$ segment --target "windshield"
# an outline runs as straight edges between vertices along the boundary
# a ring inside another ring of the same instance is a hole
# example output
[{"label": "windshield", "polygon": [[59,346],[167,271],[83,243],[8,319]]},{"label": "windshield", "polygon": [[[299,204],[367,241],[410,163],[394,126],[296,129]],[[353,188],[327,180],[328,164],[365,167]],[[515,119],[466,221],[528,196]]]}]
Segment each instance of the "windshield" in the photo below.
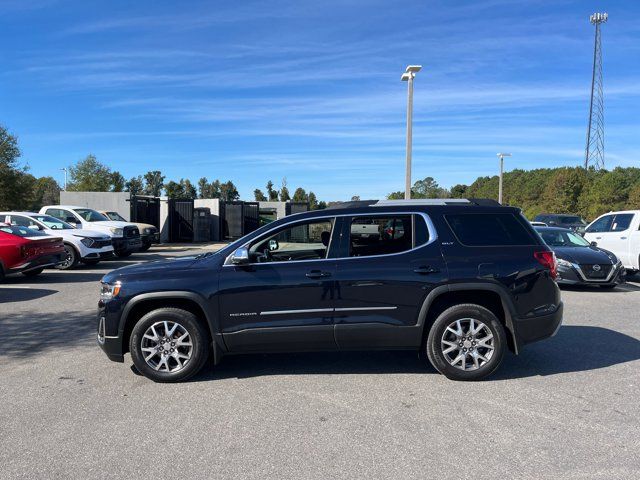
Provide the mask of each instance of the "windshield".
[{"label": "windshield", "polygon": [[116,221],[126,221],[125,219],[116,212],[105,212],[107,217],[111,220]]},{"label": "windshield", "polygon": [[558,223],[563,224],[581,224],[586,225],[586,222],[578,216],[564,216],[558,218]]},{"label": "windshield", "polygon": [[589,247],[590,243],[579,235],[569,231],[539,230],[539,232],[546,244],[551,247]]},{"label": "windshield", "polygon": [[15,225],[8,226],[4,225],[0,225],[0,231],[22,237],[24,237],[49,236],[42,232],[33,229],[28,227]]},{"label": "windshield", "polygon": [[96,211],[91,209],[75,209],[74,211],[79,215],[86,221],[91,222],[104,221],[108,221],[109,219],[103,215]]},{"label": "windshield", "polygon": [[69,224],[51,216],[47,215],[35,215],[31,217],[40,222],[46,226],[51,229],[57,230],[76,229]]}]

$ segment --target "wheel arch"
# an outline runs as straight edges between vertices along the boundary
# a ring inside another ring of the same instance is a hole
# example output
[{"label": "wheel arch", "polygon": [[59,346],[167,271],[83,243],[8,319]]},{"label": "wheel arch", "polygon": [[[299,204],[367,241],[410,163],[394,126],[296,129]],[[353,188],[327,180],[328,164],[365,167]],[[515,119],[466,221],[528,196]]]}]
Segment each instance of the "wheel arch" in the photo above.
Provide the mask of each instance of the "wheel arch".
[{"label": "wheel arch", "polygon": [[448,308],[455,305],[465,303],[473,303],[486,308],[496,315],[507,331],[508,348],[517,355],[519,347],[512,319],[515,315],[515,308],[512,301],[504,290],[500,286],[487,283],[461,283],[456,284],[444,285],[437,287],[429,293],[424,301],[419,313],[418,324],[421,328],[421,333],[423,340],[439,314]]},{"label": "wheel arch", "polygon": [[221,345],[219,339],[216,318],[204,298],[194,292],[184,291],[171,291],[167,292],[156,292],[137,295],[128,301],[121,315],[119,329],[119,333],[122,340],[122,349],[124,354],[129,348],[129,339],[135,323],[147,313],[157,309],[170,307],[183,309],[192,313],[202,322],[209,336],[212,346],[216,364],[221,354]]}]

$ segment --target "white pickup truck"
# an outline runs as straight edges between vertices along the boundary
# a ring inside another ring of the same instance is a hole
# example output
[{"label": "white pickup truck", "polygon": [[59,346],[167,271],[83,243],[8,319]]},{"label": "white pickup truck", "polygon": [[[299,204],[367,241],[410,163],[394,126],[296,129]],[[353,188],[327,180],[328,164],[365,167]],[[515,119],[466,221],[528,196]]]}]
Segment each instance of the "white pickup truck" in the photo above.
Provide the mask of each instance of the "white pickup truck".
[{"label": "white pickup truck", "polygon": [[598,246],[615,254],[627,270],[636,271],[640,270],[640,210],[630,210],[624,211],[610,212],[599,217],[589,224],[586,228],[584,238],[591,242],[596,242]]}]

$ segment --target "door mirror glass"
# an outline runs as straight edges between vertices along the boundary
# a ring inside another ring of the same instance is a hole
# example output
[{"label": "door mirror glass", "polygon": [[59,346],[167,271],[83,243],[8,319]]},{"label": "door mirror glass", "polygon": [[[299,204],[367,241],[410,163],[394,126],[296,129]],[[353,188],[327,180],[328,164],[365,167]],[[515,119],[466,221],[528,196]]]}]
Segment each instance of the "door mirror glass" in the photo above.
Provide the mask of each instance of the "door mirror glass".
[{"label": "door mirror glass", "polygon": [[270,251],[274,251],[279,249],[279,243],[277,239],[272,238],[272,239],[269,240],[268,247]]},{"label": "door mirror glass", "polygon": [[249,250],[245,247],[240,247],[234,251],[232,255],[231,260],[232,264],[236,265],[249,264]]}]

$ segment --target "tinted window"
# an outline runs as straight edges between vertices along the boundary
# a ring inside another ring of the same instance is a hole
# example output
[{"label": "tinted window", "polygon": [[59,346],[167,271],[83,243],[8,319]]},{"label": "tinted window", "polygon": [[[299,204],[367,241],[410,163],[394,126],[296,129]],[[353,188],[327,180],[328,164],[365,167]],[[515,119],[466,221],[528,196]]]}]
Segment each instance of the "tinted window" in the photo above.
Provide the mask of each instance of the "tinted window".
[{"label": "tinted window", "polygon": [[250,257],[252,262],[268,262],[291,261],[314,260],[326,258],[333,228],[333,219],[320,219],[285,228],[272,235],[266,237],[259,240],[250,247]]},{"label": "tinted window", "polygon": [[74,227],[50,215],[39,214],[34,217],[40,222],[43,223],[48,227],[52,229],[74,229]]},{"label": "tinted window", "polygon": [[0,231],[11,234],[21,237],[31,237],[42,236],[46,237],[48,234],[27,227],[15,225],[9,226],[0,226]]},{"label": "tinted window", "polygon": [[590,246],[590,243],[580,236],[570,231],[554,230],[538,230],[545,243],[549,246],[554,247],[586,247]]},{"label": "tinted window", "polygon": [[534,238],[520,221],[512,214],[503,213],[497,214],[483,214],[469,213],[465,214],[444,215],[447,221],[458,239],[462,244],[470,246],[499,246],[530,245],[535,244]]},{"label": "tinted window", "polygon": [[580,217],[576,216],[560,216],[562,217],[558,217],[558,223],[561,224],[567,225],[576,224],[584,224],[584,222]]},{"label": "tinted window", "polygon": [[108,218],[96,211],[91,209],[75,209],[75,212],[79,215],[86,221],[90,222],[103,221],[108,221]]},{"label": "tinted window", "polygon": [[627,230],[630,226],[631,222],[633,218],[633,214],[619,214],[615,216],[612,222],[611,231],[618,232]]},{"label": "tinted window", "polygon": [[34,230],[40,230],[40,226],[32,219],[28,217],[21,216],[11,215],[10,219],[10,223],[13,225],[28,227]]},{"label": "tinted window", "polygon": [[413,228],[411,215],[385,216],[361,216],[352,218],[350,229],[350,250],[349,255],[353,257],[390,254],[410,250],[413,246]]},{"label": "tinted window", "polygon": [[593,233],[602,232],[609,232],[613,219],[613,215],[605,215],[592,223],[586,230],[586,232],[595,232]]}]

